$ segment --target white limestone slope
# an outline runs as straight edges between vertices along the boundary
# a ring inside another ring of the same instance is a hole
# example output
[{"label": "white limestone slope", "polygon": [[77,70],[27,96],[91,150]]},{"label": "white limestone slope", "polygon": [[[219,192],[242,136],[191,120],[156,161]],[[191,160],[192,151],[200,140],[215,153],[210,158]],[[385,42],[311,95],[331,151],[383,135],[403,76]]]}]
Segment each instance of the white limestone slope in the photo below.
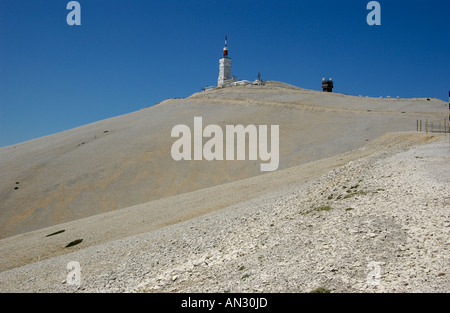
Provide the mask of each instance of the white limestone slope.
[{"label": "white limestone slope", "polygon": [[328,157],[360,147],[368,141],[391,131],[415,131],[417,118],[440,121],[447,117],[446,103],[435,99],[381,99],[363,98],[306,90],[278,82],[267,82],[265,86],[236,86],[195,94],[186,99],[168,100],[156,106],[12,146],[0,148],[0,239],[79,219],[205,188],[260,175],[260,161],[222,161],[176,162],[171,157],[170,150],[175,139],[170,137],[172,127],[181,123],[193,127],[194,116],[202,116],[204,125],[216,124],[222,127],[226,125],[280,125],[280,170]]},{"label": "white limestone slope", "polygon": [[[194,198],[203,197],[211,202],[232,186],[250,191],[265,185],[271,187],[260,194],[247,197],[230,206],[174,224],[132,236],[95,245],[85,244],[96,237],[94,226],[102,228],[102,223],[97,219],[89,226],[90,217],[76,227],[84,227],[84,240],[80,245],[66,249],[67,253],[0,273],[0,291],[6,292],[308,292],[320,287],[336,292],[449,292],[450,228],[450,152],[448,135],[431,135],[412,133],[387,134],[362,148],[327,159],[232,183],[189,194]],[[81,285],[70,285],[67,280],[67,264],[72,261],[80,262],[81,270]],[[120,229],[121,224],[134,225],[127,219],[144,210],[123,210],[111,213],[127,212],[115,225]],[[64,234],[46,238],[36,236],[42,245],[74,232],[75,228],[68,229]],[[183,205],[169,198],[166,207]],[[10,241],[9,249],[14,249],[14,243]],[[375,265],[381,275],[376,277]]]}]

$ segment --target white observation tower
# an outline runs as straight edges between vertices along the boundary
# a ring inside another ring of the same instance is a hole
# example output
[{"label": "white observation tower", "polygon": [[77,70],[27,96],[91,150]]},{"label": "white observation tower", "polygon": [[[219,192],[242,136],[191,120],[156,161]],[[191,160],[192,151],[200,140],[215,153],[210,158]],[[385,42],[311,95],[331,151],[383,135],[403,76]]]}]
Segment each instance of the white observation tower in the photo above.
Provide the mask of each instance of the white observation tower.
[{"label": "white observation tower", "polygon": [[231,80],[231,60],[228,56],[227,40],[227,36],[225,36],[225,45],[223,49],[223,56],[224,57],[219,60],[219,72],[218,83],[218,87],[222,87],[224,86],[226,82]]}]

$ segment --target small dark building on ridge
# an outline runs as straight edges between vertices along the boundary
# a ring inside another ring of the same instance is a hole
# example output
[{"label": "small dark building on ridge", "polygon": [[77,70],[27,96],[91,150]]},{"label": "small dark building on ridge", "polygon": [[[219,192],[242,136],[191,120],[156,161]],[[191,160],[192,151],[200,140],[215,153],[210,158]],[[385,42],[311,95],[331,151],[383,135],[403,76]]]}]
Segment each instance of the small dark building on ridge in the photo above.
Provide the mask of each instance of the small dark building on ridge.
[{"label": "small dark building on ridge", "polygon": [[322,79],[322,84],[323,92],[332,92],[333,87],[334,87],[332,78],[327,79],[325,78]]}]

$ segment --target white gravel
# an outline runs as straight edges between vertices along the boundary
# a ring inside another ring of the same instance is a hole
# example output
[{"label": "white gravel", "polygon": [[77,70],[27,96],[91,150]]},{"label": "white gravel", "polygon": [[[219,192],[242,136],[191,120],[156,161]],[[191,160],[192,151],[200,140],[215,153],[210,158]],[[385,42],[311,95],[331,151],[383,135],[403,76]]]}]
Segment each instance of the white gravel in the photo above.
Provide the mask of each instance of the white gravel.
[{"label": "white gravel", "polygon": [[[320,287],[336,292],[450,292],[450,149],[449,140],[443,136],[442,140],[406,150],[379,152],[337,168],[316,179],[297,183],[281,190],[276,190],[258,198],[154,231],[91,247],[0,273],[0,292],[308,292]],[[67,279],[69,271],[66,267],[69,261],[79,262],[81,269],[81,285],[71,285]]]}]

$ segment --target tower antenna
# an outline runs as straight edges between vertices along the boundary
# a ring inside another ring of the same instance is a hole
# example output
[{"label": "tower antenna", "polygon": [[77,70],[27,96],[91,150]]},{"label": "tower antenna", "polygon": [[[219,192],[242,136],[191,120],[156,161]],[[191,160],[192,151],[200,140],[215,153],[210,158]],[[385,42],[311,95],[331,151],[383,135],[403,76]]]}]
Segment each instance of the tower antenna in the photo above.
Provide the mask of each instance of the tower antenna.
[{"label": "tower antenna", "polygon": [[228,54],[227,41],[227,36],[225,36],[225,45],[223,51],[223,56],[226,58],[228,58]]}]

